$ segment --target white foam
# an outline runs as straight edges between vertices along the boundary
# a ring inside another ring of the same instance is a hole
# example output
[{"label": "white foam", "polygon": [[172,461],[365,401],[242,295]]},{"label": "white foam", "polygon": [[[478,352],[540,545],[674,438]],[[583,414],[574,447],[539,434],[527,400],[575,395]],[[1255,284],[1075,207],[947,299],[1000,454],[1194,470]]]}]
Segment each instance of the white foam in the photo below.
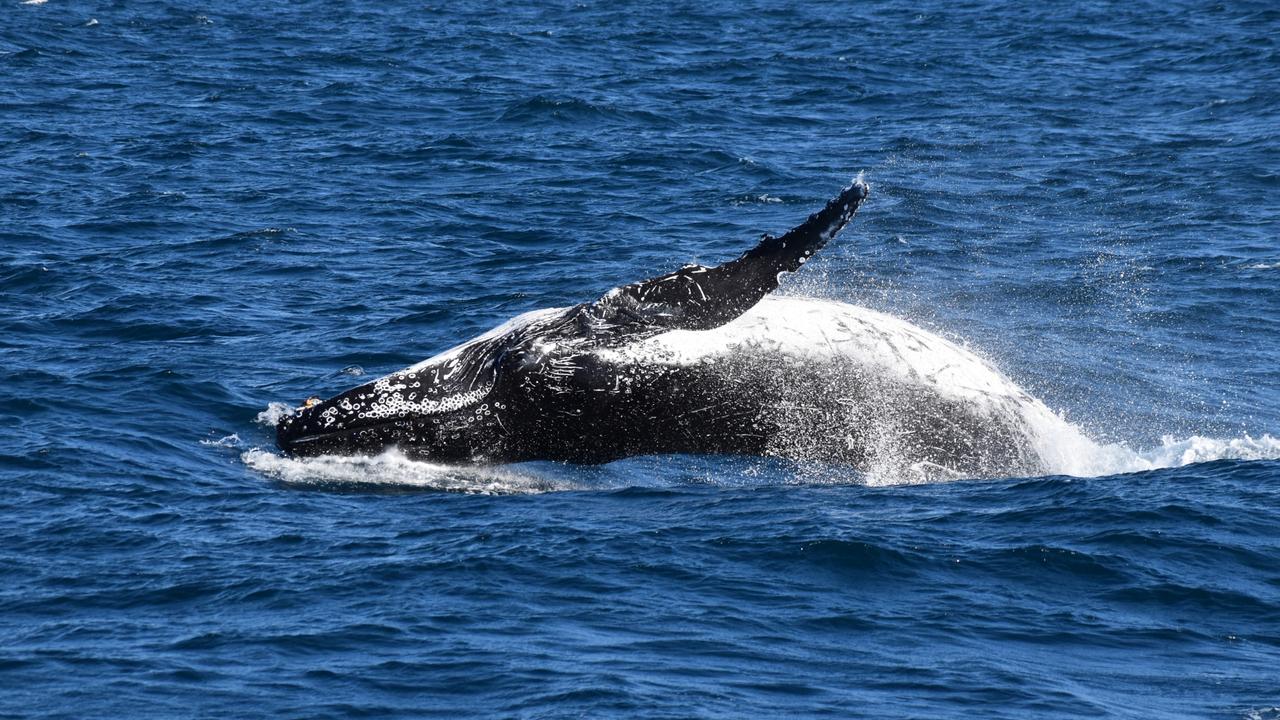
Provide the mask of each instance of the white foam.
[{"label": "white foam", "polygon": [[237,434],[232,434],[215,440],[205,439],[200,440],[200,444],[208,446],[232,448],[241,446],[241,440]]},{"label": "white foam", "polygon": [[289,458],[255,448],[241,454],[242,461],[249,467],[286,484],[295,485],[370,485],[395,486],[475,494],[522,494],[573,489],[573,485],[565,481],[547,478],[534,473],[499,467],[483,466],[456,466],[411,460],[395,450],[388,450],[376,456],[321,456],[310,458]]},{"label": "white foam", "polygon": [[1161,446],[1136,450],[1119,443],[1100,444],[1089,438],[1079,426],[1064,419],[1036,400],[1033,408],[1043,408],[1044,413],[1034,409],[1024,411],[1028,429],[1033,437],[1036,450],[1044,462],[1046,474],[1082,477],[1096,477],[1180,467],[1197,463],[1225,460],[1280,460],[1280,439],[1267,434],[1255,438],[1248,435],[1237,438],[1214,438],[1196,435],[1180,439],[1170,435],[1162,436]]},{"label": "white foam", "polygon": [[1198,436],[1177,440],[1170,436],[1163,437],[1161,447],[1142,453],[1143,459],[1157,467],[1176,467],[1196,463],[1220,460],[1280,460],[1280,439],[1264,433],[1259,439],[1246,435],[1240,438],[1222,440]]},{"label": "white foam", "polygon": [[1164,436],[1159,447],[1133,451],[1121,445],[1109,445],[1101,447],[1102,452],[1096,458],[1094,471],[1089,475],[1106,475],[1181,467],[1193,464],[1221,460],[1280,460],[1280,438],[1265,434],[1256,438],[1246,435],[1242,437],[1225,439],[1196,436],[1180,439],[1170,436]]}]

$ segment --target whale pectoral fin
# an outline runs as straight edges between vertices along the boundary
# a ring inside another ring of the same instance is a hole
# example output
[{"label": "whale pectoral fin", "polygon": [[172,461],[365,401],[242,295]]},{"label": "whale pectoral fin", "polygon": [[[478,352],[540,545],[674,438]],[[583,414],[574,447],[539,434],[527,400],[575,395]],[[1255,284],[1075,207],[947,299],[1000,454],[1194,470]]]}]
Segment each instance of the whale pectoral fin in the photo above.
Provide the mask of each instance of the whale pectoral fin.
[{"label": "whale pectoral fin", "polygon": [[794,272],[845,227],[868,194],[869,188],[861,179],[856,179],[821,210],[811,215],[805,222],[779,237],[765,234],[757,245],[735,260],[713,267],[691,265],[669,274],[616,288],[594,303],[583,306],[582,319],[592,333],[649,327],[657,331],[673,329],[711,329],[731,321],[755,305],[765,295],[777,288],[781,272]]},{"label": "whale pectoral fin", "polygon": [[758,245],[738,259],[719,267],[723,268],[739,263],[752,272],[772,274],[773,282],[769,290],[776,288],[778,272],[794,272],[838,234],[850,221],[869,193],[869,186],[859,177],[846,187],[822,209],[809,216],[806,221],[779,237],[766,234]]}]

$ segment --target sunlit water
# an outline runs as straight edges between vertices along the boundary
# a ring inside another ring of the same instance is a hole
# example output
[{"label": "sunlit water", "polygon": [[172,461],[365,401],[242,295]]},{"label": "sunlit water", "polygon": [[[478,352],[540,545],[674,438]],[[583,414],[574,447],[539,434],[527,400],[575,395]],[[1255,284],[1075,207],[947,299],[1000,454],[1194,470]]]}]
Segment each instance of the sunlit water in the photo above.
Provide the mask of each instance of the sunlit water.
[{"label": "sunlit water", "polygon": [[[812,6],[484,5],[14,2],[0,31],[0,453],[0,714],[69,717],[223,716],[786,717],[1280,717],[1280,460],[1280,219],[1280,14],[1268,4],[1125,3],[1013,8],[986,2]],[[853,303],[906,321],[973,353],[1045,404],[1042,440],[1061,462],[1054,476],[918,483],[920,476],[767,458],[641,457],[601,466],[446,467],[399,457],[284,459],[273,449],[272,426],[290,406],[414,363],[527,310],[573,304],[688,262],[717,263],[802,219],[862,170],[874,192],[847,232],[784,285],[783,293]]]}]

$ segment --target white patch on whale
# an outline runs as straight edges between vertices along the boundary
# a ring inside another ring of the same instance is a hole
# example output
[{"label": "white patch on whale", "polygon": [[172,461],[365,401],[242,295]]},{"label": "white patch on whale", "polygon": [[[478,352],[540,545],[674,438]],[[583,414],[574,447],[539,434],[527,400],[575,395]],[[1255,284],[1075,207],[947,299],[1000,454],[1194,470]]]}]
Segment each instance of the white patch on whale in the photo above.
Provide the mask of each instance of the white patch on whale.
[{"label": "white patch on whale", "polygon": [[[407,368],[376,380],[366,400],[369,405],[359,413],[362,418],[380,420],[449,413],[480,402],[493,388],[491,380],[481,382],[468,390],[452,393],[436,398],[421,396],[414,392],[418,387],[411,378],[417,373],[434,370],[438,377],[448,378],[459,372],[468,370],[463,355],[464,351],[477,345],[502,337],[546,319],[560,317],[566,308],[548,308],[523,313],[471,340],[453,347]],[[348,399],[341,405],[330,408],[320,415],[321,421],[326,427],[335,423],[340,410],[356,411]]]},{"label": "white patch on whale", "polygon": [[443,365],[457,358],[466,349],[483,342],[501,337],[511,332],[525,328],[539,321],[561,316],[567,308],[558,307],[528,311],[512,318],[479,336],[439,353],[405,369],[396,374],[405,375],[419,372],[430,367]]}]

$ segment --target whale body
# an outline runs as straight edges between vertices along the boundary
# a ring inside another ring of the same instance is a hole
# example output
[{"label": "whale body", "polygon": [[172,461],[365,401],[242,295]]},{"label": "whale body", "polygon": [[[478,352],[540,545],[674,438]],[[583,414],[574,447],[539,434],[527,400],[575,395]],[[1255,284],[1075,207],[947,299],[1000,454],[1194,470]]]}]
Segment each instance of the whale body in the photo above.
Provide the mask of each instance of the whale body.
[{"label": "whale body", "polygon": [[290,456],[373,454],[392,447],[412,458],[447,462],[498,463],[540,460],[598,463],[635,455],[676,453],[769,455],[845,462],[864,470],[912,471],[961,477],[1040,473],[1050,464],[1037,429],[1063,421],[976,354],[891,315],[834,301],[771,295],[782,273],[796,271],[847,224],[869,192],[865,184],[857,180],[806,221],[781,237],[765,235],[757,246],[739,258],[716,267],[688,266],[674,273],[614,289],[592,303],[530,312],[427,360],[324,401],[312,400],[277,425],[278,445]]}]

